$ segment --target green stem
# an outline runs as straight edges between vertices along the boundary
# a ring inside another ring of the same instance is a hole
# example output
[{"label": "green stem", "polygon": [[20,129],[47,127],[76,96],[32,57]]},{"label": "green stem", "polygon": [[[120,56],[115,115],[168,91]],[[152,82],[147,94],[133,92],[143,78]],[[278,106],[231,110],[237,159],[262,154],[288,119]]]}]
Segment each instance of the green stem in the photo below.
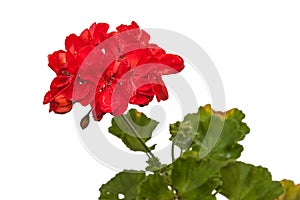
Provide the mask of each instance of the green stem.
[{"label": "green stem", "polygon": [[176,139],[173,139],[172,142],[171,152],[172,160],[172,164],[175,160],[175,154],[174,156],[175,152],[174,154],[175,145],[175,141],[174,140]]},{"label": "green stem", "polygon": [[121,115],[121,116],[123,120],[129,128],[134,135],[143,146],[146,150],[147,151],[146,155],[150,158],[150,157],[155,158],[155,156],[151,151],[147,145],[145,143],[140,137],[138,133],[131,123],[127,118],[125,115]]}]

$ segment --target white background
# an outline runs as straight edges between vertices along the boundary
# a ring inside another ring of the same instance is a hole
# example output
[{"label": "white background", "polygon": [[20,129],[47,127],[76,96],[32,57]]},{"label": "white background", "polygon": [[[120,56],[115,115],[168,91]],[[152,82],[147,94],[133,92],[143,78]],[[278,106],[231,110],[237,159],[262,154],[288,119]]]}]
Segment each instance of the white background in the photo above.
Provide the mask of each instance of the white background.
[{"label": "white background", "polygon": [[0,199],[6,200],[19,199],[43,200],[58,199],[97,199],[99,195],[98,188],[112,177],[116,172],[95,161],[85,150],[78,137],[72,114],[62,115],[48,114],[48,106],[42,106],[43,95],[48,89],[54,74],[47,66],[47,54],[64,47],[64,38],[71,33],[79,33],[94,22],[108,22],[112,28],[122,23],[128,24],[134,19],[142,28],[163,28],[173,30],[183,34],[195,41],[204,48],[217,66],[225,88],[227,108],[238,107],[247,115],[245,120],[252,130],[243,143],[245,149],[240,160],[269,168],[275,180],[286,178],[300,182],[299,142],[300,138],[299,124],[300,102],[299,90],[300,44],[300,1],[258,1],[254,0],[250,1],[192,1],[137,1],[27,1],[2,1],[0,5],[1,25],[0,40],[1,76],[0,80],[1,94],[0,112],[1,116],[0,163]]}]

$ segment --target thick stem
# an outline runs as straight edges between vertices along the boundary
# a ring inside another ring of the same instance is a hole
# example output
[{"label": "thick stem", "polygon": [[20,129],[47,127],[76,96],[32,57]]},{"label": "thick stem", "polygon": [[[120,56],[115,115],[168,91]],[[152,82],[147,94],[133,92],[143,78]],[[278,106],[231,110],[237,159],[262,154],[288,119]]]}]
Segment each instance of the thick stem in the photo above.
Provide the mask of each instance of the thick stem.
[{"label": "thick stem", "polygon": [[155,158],[155,156],[151,151],[147,145],[145,143],[140,137],[138,133],[131,123],[126,117],[125,115],[121,115],[121,116],[123,120],[134,135],[143,146],[146,149],[147,153],[146,153],[149,158],[151,158],[149,157]]}]

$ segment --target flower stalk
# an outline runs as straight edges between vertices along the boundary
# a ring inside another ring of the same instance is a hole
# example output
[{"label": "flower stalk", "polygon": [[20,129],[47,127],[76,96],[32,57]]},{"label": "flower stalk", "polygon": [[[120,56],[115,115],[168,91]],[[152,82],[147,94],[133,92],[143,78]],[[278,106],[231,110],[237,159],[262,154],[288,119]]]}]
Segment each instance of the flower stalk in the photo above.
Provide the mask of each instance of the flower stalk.
[{"label": "flower stalk", "polygon": [[128,127],[134,135],[143,146],[146,150],[147,151],[146,155],[150,158],[153,157],[151,158],[155,158],[155,156],[151,151],[150,149],[140,137],[138,133],[134,127],[131,123],[126,117],[125,115],[121,115],[121,117],[124,122]]}]

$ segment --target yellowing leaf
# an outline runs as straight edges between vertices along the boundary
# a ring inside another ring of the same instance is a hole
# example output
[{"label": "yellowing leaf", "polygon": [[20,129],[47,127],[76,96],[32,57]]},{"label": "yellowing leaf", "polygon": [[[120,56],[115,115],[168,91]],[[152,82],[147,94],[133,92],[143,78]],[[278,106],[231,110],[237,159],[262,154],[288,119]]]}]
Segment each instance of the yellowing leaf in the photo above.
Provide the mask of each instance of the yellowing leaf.
[{"label": "yellowing leaf", "polygon": [[281,183],[283,185],[284,189],[284,194],[278,199],[281,200],[300,200],[300,184],[296,185],[295,185],[293,181],[289,180],[282,180]]},{"label": "yellowing leaf", "polygon": [[243,147],[237,142],[241,141],[250,130],[246,124],[247,123],[242,122],[245,116],[243,112],[237,109],[232,109],[226,112],[218,112],[213,110],[209,104],[203,107],[200,107],[197,113],[189,114],[185,116],[184,120],[170,125],[171,138],[178,147],[185,151],[184,157],[191,157],[195,156],[203,158],[208,158],[216,162],[216,165],[224,166],[227,163],[240,157]]}]

